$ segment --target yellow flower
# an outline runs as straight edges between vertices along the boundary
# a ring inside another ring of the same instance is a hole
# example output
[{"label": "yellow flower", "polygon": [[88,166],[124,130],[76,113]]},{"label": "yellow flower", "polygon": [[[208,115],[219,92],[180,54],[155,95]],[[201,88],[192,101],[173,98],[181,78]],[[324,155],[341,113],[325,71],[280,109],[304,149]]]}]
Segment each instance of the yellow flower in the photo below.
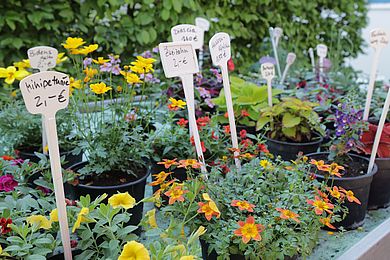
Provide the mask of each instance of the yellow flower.
[{"label": "yellow flower", "polygon": [[154,72],[153,65],[153,64],[156,60],[152,58],[144,58],[141,56],[137,56],[137,60],[130,63],[134,66],[130,66],[130,68],[132,71],[137,73],[140,74],[148,73],[149,71]]},{"label": "yellow flower", "polygon": [[107,85],[103,82],[99,82],[101,83],[91,84],[90,86],[91,90],[96,94],[103,94],[112,89],[111,87],[105,86]]},{"label": "yellow flower", "polygon": [[55,209],[53,209],[50,214],[50,221],[52,222],[56,222],[60,221],[58,219],[58,212],[57,208]]},{"label": "yellow flower", "polygon": [[96,50],[97,48],[98,50],[98,44],[91,44],[91,45],[84,47],[81,49],[72,49],[70,50],[71,54],[77,54],[86,55]]},{"label": "yellow flower", "polygon": [[3,252],[3,249],[1,245],[0,246],[0,256],[9,256],[9,254],[5,252]]},{"label": "yellow flower", "polygon": [[68,58],[67,56],[63,56],[66,54],[63,52],[60,53],[59,52],[56,60],[56,64],[59,64],[67,60]]},{"label": "yellow flower", "polygon": [[183,110],[184,106],[185,108],[186,102],[183,101],[179,99],[180,100],[176,100],[176,99],[171,97],[170,99],[169,97],[169,101],[172,103],[168,105],[171,106],[169,107],[173,109],[178,108],[182,108]]},{"label": "yellow flower", "polygon": [[76,80],[72,77],[70,77],[70,85],[69,83],[70,88],[82,89],[81,88],[81,80]]},{"label": "yellow flower", "polygon": [[74,233],[76,229],[78,229],[80,227],[81,223],[85,222],[89,222],[87,218],[86,217],[89,213],[89,208],[83,207],[79,213],[77,217],[76,221],[72,229],[72,233]]},{"label": "yellow flower", "polygon": [[30,63],[29,59],[23,59],[22,61],[16,62],[13,63],[14,66],[21,70],[22,69],[30,68],[31,66],[30,67]]},{"label": "yellow flower", "polygon": [[15,66],[10,66],[6,68],[0,68],[0,78],[5,78],[5,82],[8,84],[12,84],[15,80],[20,80],[24,78],[30,74],[27,70],[23,69],[17,70]]},{"label": "yellow flower", "polygon": [[267,160],[261,160],[260,162],[260,166],[261,166],[266,169],[267,168],[271,167],[272,165],[272,163]]},{"label": "yellow flower", "polygon": [[150,260],[150,256],[148,251],[147,250],[144,246],[144,245],[135,241],[131,241],[126,243],[121,254],[118,259],[119,260]]},{"label": "yellow flower", "polygon": [[117,86],[116,90],[118,91],[116,92],[122,92],[123,90],[122,86]]},{"label": "yellow flower", "polygon": [[26,220],[30,225],[35,226],[39,229],[41,228],[46,230],[51,228],[51,221],[46,218],[45,216],[39,215],[33,215],[31,216],[26,218]]},{"label": "yellow flower", "polygon": [[187,256],[183,256],[179,259],[182,260],[195,260],[195,257],[193,255],[189,255]]},{"label": "yellow flower", "polygon": [[44,153],[48,153],[49,149],[47,144],[44,148],[43,146],[43,151]]},{"label": "yellow flower", "polygon": [[132,84],[142,83],[142,82],[137,74],[136,74],[129,72],[125,72],[121,71],[120,73],[124,76],[127,82],[127,83]]},{"label": "yellow flower", "polygon": [[93,61],[96,65],[97,64],[101,65],[109,61],[109,59],[105,59],[102,57],[98,57],[98,59],[97,60],[93,59]]},{"label": "yellow flower", "polygon": [[93,68],[86,67],[85,70],[82,71],[86,74],[86,77],[84,78],[84,82],[88,82],[98,73],[97,69],[93,69]]},{"label": "yellow flower", "polygon": [[17,95],[17,90],[15,90],[11,92],[11,97],[16,97]]},{"label": "yellow flower", "polygon": [[114,208],[116,208],[121,207],[125,209],[129,209],[134,207],[136,203],[135,199],[127,192],[125,193],[119,193],[112,196],[108,199],[108,203]]},{"label": "yellow flower", "polygon": [[65,43],[62,43],[62,46],[66,49],[71,49],[69,50],[76,49],[81,46],[85,43],[83,39],[82,38],[78,38],[68,37]]},{"label": "yellow flower", "polygon": [[152,209],[147,212],[145,216],[148,217],[148,222],[151,228],[156,228],[158,227],[155,216],[156,210],[157,209]]}]

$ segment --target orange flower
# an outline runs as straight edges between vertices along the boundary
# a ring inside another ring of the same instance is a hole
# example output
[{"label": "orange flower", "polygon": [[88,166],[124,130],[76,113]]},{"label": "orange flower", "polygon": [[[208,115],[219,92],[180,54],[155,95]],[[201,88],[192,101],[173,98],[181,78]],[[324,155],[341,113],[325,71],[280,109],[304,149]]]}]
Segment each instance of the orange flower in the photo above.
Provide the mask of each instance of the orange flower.
[{"label": "orange flower", "polygon": [[194,169],[197,169],[201,167],[201,162],[200,164],[197,160],[193,159],[187,159],[185,160],[180,160],[179,163],[178,168],[186,168],[190,167]]},{"label": "orange flower", "polygon": [[277,211],[281,212],[280,217],[280,218],[285,219],[291,219],[297,222],[298,223],[300,223],[300,220],[298,219],[299,215],[289,210],[280,208],[276,208]]},{"label": "orange flower", "polygon": [[164,165],[165,169],[169,169],[172,165],[178,165],[177,161],[176,163],[177,158],[176,158],[172,160],[168,159],[163,159],[163,162],[159,162],[156,164]]},{"label": "orange flower", "polygon": [[343,170],[346,169],[342,166],[340,166],[336,163],[332,163],[327,170],[330,174],[330,175],[334,175],[340,178],[342,177],[340,173],[339,174],[339,170]]},{"label": "orange flower", "polygon": [[241,116],[244,117],[248,117],[249,115],[248,111],[246,110],[241,110]]},{"label": "orange flower", "polygon": [[11,156],[5,155],[1,156],[0,157],[1,158],[6,161],[10,161],[15,159]]},{"label": "orange flower", "polygon": [[160,185],[160,189],[161,191],[159,192],[166,190],[169,186],[177,181],[177,179],[174,179],[168,182],[162,183]]},{"label": "orange flower", "polygon": [[198,202],[199,208],[197,212],[200,213],[204,213],[207,220],[210,221],[211,219],[214,215],[218,218],[220,217],[220,212],[214,201],[211,199],[207,193],[203,193],[202,195],[205,200],[207,201],[206,203],[200,202]]},{"label": "orange flower", "polygon": [[201,128],[207,126],[207,124],[209,124],[211,120],[210,117],[206,116],[202,117],[201,117],[196,120],[197,125],[200,132],[203,129]]},{"label": "orange flower", "polygon": [[248,201],[233,200],[231,204],[231,205],[239,208],[239,210],[244,211],[242,210],[247,210],[249,212],[253,212],[253,208],[256,206],[247,202]]},{"label": "orange flower", "polygon": [[225,134],[228,135],[230,134],[230,126],[228,125],[224,126],[223,126]]},{"label": "orange flower", "polygon": [[325,202],[329,202],[328,195],[320,190],[318,189],[317,188],[317,192],[320,196]]},{"label": "orange flower", "polygon": [[320,218],[320,220],[319,220],[323,225],[328,227],[332,229],[337,229],[331,224],[331,220],[330,217],[326,217],[328,218]]},{"label": "orange flower", "polygon": [[177,201],[183,202],[184,200],[184,199],[183,195],[189,192],[188,190],[182,190],[182,186],[174,186],[168,191],[164,193],[164,194],[170,198],[169,200],[169,204],[172,204]]},{"label": "orange flower", "polygon": [[308,204],[313,206],[315,211],[316,215],[320,215],[325,211],[331,214],[332,213],[330,209],[333,209],[334,207],[335,206],[330,203],[326,202],[322,200],[317,196],[315,196],[315,200],[307,200],[307,202]]},{"label": "orange flower", "polygon": [[167,177],[171,174],[172,174],[172,172],[168,172],[162,171],[160,173],[152,175],[152,176],[156,177],[156,180],[150,183],[149,185],[152,186],[156,186],[163,183]]},{"label": "orange flower", "polygon": [[326,165],[323,160],[315,161],[317,160],[311,159],[310,164],[314,165],[316,166],[318,170],[324,171],[328,171],[329,167],[329,165]]},{"label": "orange flower", "polygon": [[224,115],[225,118],[228,118],[229,117],[228,112],[225,112]]},{"label": "orange flower", "polygon": [[327,188],[327,189],[332,197],[339,199],[343,197],[343,194],[339,192],[339,190],[337,186],[333,186],[332,190],[331,188]]},{"label": "orange flower", "polygon": [[240,150],[241,149],[235,148],[228,148],[229,152],[233,153],[238,152],[239,154]]},{"label": "orange flower", "polygon": [[243,153],[245,154],[240,154],[238,157],[238,158],[245,159],[249,160],[255,157],[255,155],[248,153]]},{"label": "orange flower", "polygon": [[256,224],[253,216],[249,216],[246,220],[246,222],[240,221],[239,220],[238,225],[241,227],[234,231],[234,235],[240,236],[242,237],[242,241],[246,244],[252,239],[259,241],[261,240],[260,232],[264,231],[265,227],[264,226],[260,224]]},{"label": "orange flower", "polygon": [[348,191],[341,187],[340,188],[341,192],[343,192],[347,198],[349,202],[354,202],[360,205],[361,205],[361,203],[358,198],[355,197],[353,191],[349,190]]},{"label": "orange flower", "polygon": [[[201,148],[203,153],[205,153],[207,149],[206,148],[204,142],[204,141],[199,142],[201,143]],[[193,145],[191,146],[195,146],[194,136],[191,136],[190,139],[190,143]]]}]

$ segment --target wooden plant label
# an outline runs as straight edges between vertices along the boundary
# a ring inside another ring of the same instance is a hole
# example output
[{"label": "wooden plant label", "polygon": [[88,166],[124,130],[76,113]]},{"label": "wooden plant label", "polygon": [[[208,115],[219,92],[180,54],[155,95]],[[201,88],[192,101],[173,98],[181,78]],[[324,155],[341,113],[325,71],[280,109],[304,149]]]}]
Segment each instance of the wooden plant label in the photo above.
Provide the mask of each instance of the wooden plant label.
[{"label": "wooden plant label", "polygon": [[287,73],[291,65],[295,62],[296,56],[296,54],[294,53],[288,53],[286,60],[286,65],[280,82],[281,86],[283,84],[285,79],[287,75]]},{"label": "wooden plant label", "polygon": [[54,48],[46,46],[36,46],[38,47],[29,48],[27,52],[31,67],[37,69],[41,71],[45,71],[56,66],[57,57],[58,55],[58,51]]},{"label": "wooden plant label", "polygon": [[201,49],[203,46],[203,37],[204,33],[202,29],[197,26],[189,24],[182,24],[172,27],[171,31],[172,41],[175,42],[189,42],[193,44],[195,50],[196,49]]},{"label": "wooden plant label", "polygon": [[275,69],[273,64],[271,63],[263,63],[265,64],[261,64],[261,74],[264,79],[266,79],[267,83],[268,91],[268,103],[271,108],[272,106],[272,80],[275,76]]},{"label": "wooden plant label", "polygon": [[324,59],[327,55],[327,53],[328,49],[326,45],[322,44],[318,44],[316,48],[317,52],[317,56],[319,56],[319,82],[322,82],[323,67]]}]

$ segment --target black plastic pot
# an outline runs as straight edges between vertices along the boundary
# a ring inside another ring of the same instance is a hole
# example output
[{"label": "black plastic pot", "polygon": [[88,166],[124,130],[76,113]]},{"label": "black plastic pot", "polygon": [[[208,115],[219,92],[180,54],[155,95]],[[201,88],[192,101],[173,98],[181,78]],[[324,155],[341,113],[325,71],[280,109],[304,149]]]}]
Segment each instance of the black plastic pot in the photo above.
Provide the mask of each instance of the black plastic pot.
[{"label": "black plastic pot", "polygon": [[374,161],[378,167],[378,171],[374,176],[371,185],[368,204],[368,208],[369,210],[388,207],[390,204],[390,158],[378,158]]},{"label": "black plastic pot", "polygon": [[[344,206],[348,207],[348,214],[345,219],[340,222],[332,224],[336,227],[343,227],[348,230],[355,229],[363,225],[366,214],[368,203],[370,188],[373,177],[376,173],[378,168],[375,164],[371,173],[354,177],[348,177],[336,178],[338,177],[328,178],[327,185],[331,185],[333,180],[333,186],[339,186],[347,190],[351,190],[356,198],[358,198],[362,205],[345,200]],[[314,159],[321,159],[326,160],[329,153],[325,152],[317,153],[307,154],[308,157]],[[367,158],[353,154],[348,154],[355,161],[365,162],[368,165],[369,160]],[[317,180],[321,181],[325,181],[325,177],[316,173]]]},{"label": "black plastic pot", "polygon": [[[107,186],[99,186],[85,185],[80,183],[73,187],[76,198],[78,198],[81,196],[85,196],[89,194],[92,200],[93,200],[100,195],[106,193],[108,196],[106,200],[106,203],[109,197],[119,192],[121,193],[128,192],[137,202],[142,200],[144,198],[146,181],[150,173],[149,169],[145,168],[145,174],[139,179],[135,181],[128,183],[119,185]],[[143,217],[143,202],[133,208],[128,210],[132,215],[128,224],[131,225],[138,225]],[[75,172],[84,167],[89,162],[82,162],[74,165],[69,168]]]},{"label": "black plastic pot", "polygon": [[268,149],[272,154],[276,156],[280,156],[284,160],[295,160],[299,152],[303,152],[303,154],[315,153],[318,149],[323,141],[323,137],[316,133],[315,134],[316,136],[314,141],[302,143],[297,143],[280,141],[273,139],[264,136]]},{"label": "black plastic pot", "polygon": [[256,135],[256,130],[255,126],[250,126],[240,125],[236,125],[237,134],[238,136],[241,130],[246,130],[248,134]]},{"label": "black plastic pot", "polygon": [[[63,253],[58,254],[52,255],[47,257],[47,260],[64,260],[65,258],[65,257]],[[82,250],[78,249],[76,250],[72,250],[72,255],[73,257],[78,255],[82,253]]]},{"label": "black plastic pot", "polygon": [[[61,166],[65,169],[82,161],[82,153],[80,153],[77,155],[72,154],[72,152],[70,151],[62,151],[64,152],[60,152],[60,157],[65,156],[65,163]],[[28,151],[21,149],[22,150],[18,150],[18,157],[24,160],[30,159],[28,160],[32,162],[38,163],[40,159],[35,155],[33,151]]]},{"label": "black plastic pot", "polygon": [[[38,185],[34,183],[34,181],[40,179],[38,178],[42,177],[42,173],[40,172],[35,172],[35,173],[29,176],[27,180],[27,184],[30,188],[35,189],[39,188],[38,187]],[[73,199],[74,197],[74,195],[71,196],[70,194],[73,194],[73,190],[72,185],[68,183],[64,183],[64,191],[67,196],[65,196],[69,199]]]},{"label": "black plastic pot", "polygon": [[[209,244],[203,240],[201,238],[200,241],[202,253],[202,258],[205,260],[217,260],[218,256],[215,250],[211,251],[209,255],[208,252],[209,248]],[[232,260],[245,260],[245,259],[244,255],[238,255],[234,254],[236,255],[230,255],[229,259]]]}]

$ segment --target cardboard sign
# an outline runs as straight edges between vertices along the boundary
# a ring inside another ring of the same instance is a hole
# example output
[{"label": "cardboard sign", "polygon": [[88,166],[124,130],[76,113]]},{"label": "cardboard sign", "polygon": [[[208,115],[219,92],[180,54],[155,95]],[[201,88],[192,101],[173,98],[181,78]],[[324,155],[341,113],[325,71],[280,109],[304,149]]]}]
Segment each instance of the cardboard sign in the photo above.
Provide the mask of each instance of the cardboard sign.
[{"label": "cardboard sign", "polygon": [[194,49],[191,43],[187,42],[172,42],[170,43],[163,43],[159,44],[159,49],[161,60],[165,75],[168,78],[180,76],[186,74],[193,74],[199,72],[198,64],[196,58],[196,54]]},{"label": "cardboard sign", "polygon": [[25,104],[28,111],[33,114],[45,114],[54,112],[66,108],[69,102],[69,85],[70,81],[68,75],[59,72],[51,71],[46,71],[30,75],[20,82],[20,87]]},{"label": "cardboard sign", "polygon": [[202,29],[204,31],[208,31],[210,27],[210,22],[206,19],[201,17],[197,17],[196,19],[195,17],[195,25]]},{"label": "cardboard sign", "polygon": [[389,42],[388,37],[385,31],[381,29],[375,29],[370,32],[370,45],[374,48],[381,48],[385,47],[388,43]]},{"label": "cardboard sign", "polygon": [[172,27],[171,31],[172,41],[175,42],[188,42],[192,43],[195,49],[201,49],[203,46],[203,37],[204,33],[202,29],[197,26],[189,24],[181,24],[173,27]]},{"label": "cardboard sign", "polygon": [[36,46],[38,47],[29,48],[27,52],[31,67],[34,68],[41,70],[39,71],[44,71],[50,68],[54,68],[56,66],[56,62],[58,54],[58,51],[54,48],[46,46]]},{"label": "cardboard sign", "polygon": [[328,49],[326,45],[322,44],[318,44],[316,48],[317,52],[317,56],[322,57],[320,58],[324,58],[328,55],[327,54]]},{"label": "cardboard sign", "polygon": [[209,47],[212,60],[213,64],[216,66],[221,66],[226,65],[228,61],[231,57],[231,53],[230,36],[226,33],[221,32],[216,34],[210,39],[209,43]]},{"label": "cardboard sign", "polygon": [[275,76],[275,69],[273,64],[271,63],[265,63],[261,65],[261,73],[262,77],[268,81],[268,80],[272,80]]}]

